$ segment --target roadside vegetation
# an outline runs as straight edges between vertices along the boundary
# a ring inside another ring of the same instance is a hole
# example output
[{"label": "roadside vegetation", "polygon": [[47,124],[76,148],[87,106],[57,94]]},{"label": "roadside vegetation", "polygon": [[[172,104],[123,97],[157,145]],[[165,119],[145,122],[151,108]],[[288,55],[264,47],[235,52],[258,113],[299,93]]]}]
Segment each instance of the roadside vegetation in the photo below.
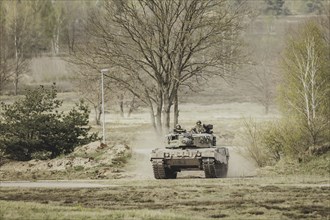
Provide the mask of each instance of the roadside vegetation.
[{"label": "roadside vegetation", "polygon": [[127,145],[109,141],[107,145],[102,145],[97,141],[82,146],[76,147],[72,153],[66,155],[62,155],[53,159],[45,159],[41,160],[37,159],[33,159],[28,161],[20,161],[6,160],[6,163],[2,164],[0,171],[0,179],[4,181],[22,180],[27,181],[36,181],[46,179],[50,180],[77,179],[114,179],[121,178],[126,175],[123,172],[123,168],[132,155],[131,148]]},{"label": "roadside vegetation", "polygon": [[330,106],[329,98],[330,96],[329,58],[330,60],[329,47],[329,21],[322,26],[320,22],[314,19],[306,22],[291,32],[287,40],[282,61],[282,75],[277,98],[282,115],[281,119],[270,122],[263,123],[259,123],[252,119],[245,119],[245,143],[248,148],[249,156],[256,162],[259,167],[271,166],[276,165],[275,172],[282,172],[290,174],[297,172],[319,173],[325,175],[330,175],[330,169],[329,155],[330,149],[330,122],[329,118]]},{"label": "roadside vegetation", "polygon": [[54,158],[62,154],[69,154],[77,147],[88,143],[98,139],[97,134],[89,132],[91,128],[88,124],[90,112],[87,105],[82,101],[76,105],[73,109],[66,113],[58,111],[64,101],[57,100],[57,91],[55,85],[48,88],[41,86],[37,89],[27,90],[24,98],[18,100],[11,104],[2,103],[0,114],[0,158],[5,158],[17,160],[46,159]]}]

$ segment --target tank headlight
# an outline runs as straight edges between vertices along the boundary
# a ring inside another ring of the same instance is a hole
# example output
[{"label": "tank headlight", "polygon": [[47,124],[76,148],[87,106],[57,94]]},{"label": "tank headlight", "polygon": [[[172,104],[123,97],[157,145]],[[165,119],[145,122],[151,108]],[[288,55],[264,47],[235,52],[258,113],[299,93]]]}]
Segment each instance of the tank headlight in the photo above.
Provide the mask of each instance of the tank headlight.
[{"label": "tank headlight", "polygon": [[168,153],[164,153],[165,158],[166,157],[170,157],[170,154]]},{"label": "tank headlight", "polygon": [[199,152],[197,152],[196,156],[199,157],[201,156],[201,153]]}]

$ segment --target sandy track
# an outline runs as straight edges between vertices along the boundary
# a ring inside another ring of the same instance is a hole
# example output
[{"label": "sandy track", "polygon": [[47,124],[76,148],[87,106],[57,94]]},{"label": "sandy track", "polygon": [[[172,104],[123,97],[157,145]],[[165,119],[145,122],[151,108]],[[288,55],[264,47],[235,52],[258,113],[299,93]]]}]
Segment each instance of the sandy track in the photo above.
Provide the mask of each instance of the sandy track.
[{"label": "sandy track", "polygon": [[[153,174],[152,168],[150,160],[150,156],[152,149],[158,148],[162,148],[163,139],[158,137],[151,131],[144,131],[137,135],[135,140],[132,145],[132,149],[133,153],[132,158],[129,163],[125,170],[126,174],[127,174],[126,178],[141,179],[154,179]],[[231,146],[225,146],[229,148],[230,157],[229,164],[228,177],[241,177],[256,176],[256,167],[253,162],[244,157],[244,149],[237,147]],[[204,178],[204,171],[186,171],[178,173],[178,178]]]},{"label": "sandy track", "polygon": [[[152,130],[146,131],[145,130],[136,134],[136,137],[134,141],[131,145],[132,149],[132,157],[124,168],[118,174],[117,178],[125,180],[154,180],[152,166],[150,160],[150,154],[152,150],[158,147],[162,147],[163,141],[162,139],[156,136]],[[44,180],[42,181],[20,181],[0,182],[0,187],[28,187],[73,188],[91,188],[112,187],[104,180],[64,180],[58,181]],[[241,152],[241,148],[229,146],[230,158],[229,163],[228,178],[247,177],[256,176],[256,168],[253,163],[242,156]],[[204,171],[184,171],[179,173],[178,174],[178,179],[195,179],[204,178]]]},{"label": "sandy track", "polygon": [[[142,179],[153,179],[153,173],[151,164],[150,159],[150,155],[152,148],[133,148],[133,155],[131,160],[127,167],[127,178]],[[230,154],[229,164],[228,177],[247,177],[256,176],[256,168],[254,164],[243,156],[242,156],[240,148],[236,147],[228,147]],[[185,171],[178,173],[178,178],[204,178],[204,174],[203,171]]]}]

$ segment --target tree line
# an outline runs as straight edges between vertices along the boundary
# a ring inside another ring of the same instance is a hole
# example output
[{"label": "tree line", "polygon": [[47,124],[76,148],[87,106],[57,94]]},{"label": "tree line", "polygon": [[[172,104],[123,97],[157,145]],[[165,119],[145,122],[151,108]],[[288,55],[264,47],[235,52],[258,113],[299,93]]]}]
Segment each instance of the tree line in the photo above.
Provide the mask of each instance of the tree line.
[{"label": "tree line", "polygon": [[[151,125],[160,133],[168,131],[171,125],[178,123],[179,113],[180,92],[184,87],[193,90],[204,82],[215,77],[227,78],[233,75],[239,67],[247,61],[243,48],[244,31],[250,20],[256,16],[255,11],[249,1],[209,0],[165,1],[161,0],[65,1],[24,1],[0,1],[0,92],[11,79],[14,83],[16,95],[22,74],[28,74],[31,57],[40,55],[61,56],[67,61],[82,83],[84,92],[93,94],[89,100],[97,111],[100,103],[99,88],[100,69],[110,69],[104,74],[108,96],[111,91],[121,91],[117,95],[121,96],[125,92],[130,94],[133,100],[138,99],[149,108]],[[277,159],[287,150],[294,153],[303,153],[309,146],[321,144],[329,140],[329,120],[327,116],[329,109],[329,76],[326,72],[329,68],[329,22],[322,25],[314,21],[306,24],[286,40],[287,44],[282,62],[281,90],[279,97],[285,118],[281,125],[270,126],[264,129],[261,141],[264,148],[257,151],[259,155],[266,151]],[[3,105],[1,115],[2,145],[8,154],[17,146],[25,146],[23,154],[28,149],[25,159],[30,159],[32,153],[44,150],[53,152],[51,157],[70,152],[79,141],[79,136],[84,136],[86,140],[95,140],[96,136],[89,137],[84,127],[88,122],[88,109],[83,105],[79,108],[80,112],[73,110],[66,116],[55,111],[62,104],[56,100],[56,90],[47,91],[42,89],[27,92],[27,101],[16,102],[12,105]],[[55,138],[50,142],[43,130],[37,130],[44,124],[36,124],[39,117],[50,121],[54,129],[48,130],[49,137]],[[57,143],[57,139],[63,139],[60,130],[77,129],[76,136],[68,137],[70,143]],[[274,6],[271,11],[284,6],[284,1],[268,1],[264,4]],[[39,145],[49,147],[46,149],[34,149]],[[37,121],[31,122],[32,113]],[[260,75],[258,80],[263,81],[265,77]],[[287,137],[288,131],[296,133]],[[257,141],[253,140],[253,145],[258,147]],[[99,121],[100,111],[95,118]],[[251,135],[254,130],[248,126]],[[267,91],[265,98],[271,96]],[[20,121],[24,115],[24,123]]]},{"label": "tree line", "polygon": [[252,120],[244,122],[246,130],[244,138],[250,157],[254,159],[259,166],[274,165],[283,158],[288,158],[296,160],[300,162],[311,160],[312,156],[329,155],[330,147],[330,120],[329,116],[330,108],[330,74],[329,76],[330,42],[329,36],[330,30],[330,12],[326,15],[318,19],[310,19],[301,24],[289,32],[286,40],[286,44],[280,64],[281,68],[281,80],[279,84],[279,90],[277,94],[278,106],[282,114],[282,118],[271,122],[261,123],[257,123]]},{"label": "tree line", "polygon": [[240,35],[244,25],[244,18],[248,16],[248,11],[244,4],[233,4],[229,1],[219,1],[215,0],[201,1],[194,0],[188,1],[158,1],[135,0],[122,2],[104,2],[103,7],[95,9],[89,18],[87,24],[86,32],[88,36],[83,44],[77,45],[76,51],[69,60],[84,69],[88,68],[96,70],[108,67],[112,68],[106,76],[119,87],[129,91],[143,102],[149,108],[151,122],[154,128],[161,132],[162,128],[169,129],[171,120],[171,108],[174,108],[173,121],[175,125],[178,121],[178,107],[179,99],[178,92],[181,87],[194,87],[197,81],[202,81],[212,76],[226,77],[240,63],[241,48]]},{"label": "tree line", "polygon": [[[161,3],[156,1],[151,2],[120,0],[107,1],[103,0],[77,1],[39,0],[30,1],[15,0],[0,2],[0,94],[9,84],[13,83],[15,95],[19,92],[19,85],[23,76],[29,74],[31,58],[42,55],[55,56],[72,56],[79,59],[70,59],[75,64],[87,63],[92,68],[75,67],[79,76],[89,81],[101,66],[111,67],[116,76],[110,73],[106,86],[122,100],[123,94],[128,95],[132,101],[129,105],[134,106],[135,100],[139,99],[150,108],[152,125],[159,130],[162,126],[169,127],[170,119],[169,113],[172,106],[174,113],[172,117],[175,125],[178,121],[178,97],[176,93],[182,88],[194,89],[198,84],[216,73],[222,77],[231,72],[237,64],[241,40],[239,36],[249,14],[246,7],[248,6],[258,14],[285,15],[294,13],[294,8],[298,8],[305,13],[321,13],[323,8],[324,0],[302,0],[293,2],[282,0],[247,1],[242,0],[228,1],[207,1],[203,4],[193,1],[189,3],[165,2]],[[91,103],[98,109],[99,101],[95,98]],[[117,95],[116,91],[128,90]],[[178,28],[181,21],[183,29]],[[147,73],[141,77],[141,71]],[[78,60],[85,56],[84,61]]]},{"label": "tree line", "polygon": [[83,31],[83,21],[87,14],[87,10],[95,4],[95,1],[63,1],[41,0],[26,1],[18,0],[6,1],[0,1],[0,95],[11,81],[14,83],[14,93],[16,96],[19,91],[19,84],[23,75],[29,74],[30,70],[30,64],[31,58],[44,55],[51,56],[57,56],[71,53],[74,49],[76,36]]}]

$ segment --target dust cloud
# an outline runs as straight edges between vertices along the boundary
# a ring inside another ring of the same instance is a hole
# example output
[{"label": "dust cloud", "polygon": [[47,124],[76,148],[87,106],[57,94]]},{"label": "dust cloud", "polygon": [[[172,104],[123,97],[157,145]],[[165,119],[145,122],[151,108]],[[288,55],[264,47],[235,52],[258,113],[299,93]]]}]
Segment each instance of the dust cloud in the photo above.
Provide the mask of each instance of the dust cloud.
[{"label": "dust cloud", "polygon": [[230,156],[229,161],[228,177],[247,177],[256,176],[256,165],[251,161],[244,157],[244,149],[243,147],[239,147],[231,146],[232,147],[228,147]]},{"label": "dust cloud", "polygon": [[129,178],[138,179],[154,179],[153,174],[152,165],[150,161],[150,156],[152,149],[159,148],[163,146],[163,139],[157,135],[152,129],[148,130],[140,131],[136,136],[131,144],[132,152],[132,157],[129,162],[126,168],[127,174]]}]

